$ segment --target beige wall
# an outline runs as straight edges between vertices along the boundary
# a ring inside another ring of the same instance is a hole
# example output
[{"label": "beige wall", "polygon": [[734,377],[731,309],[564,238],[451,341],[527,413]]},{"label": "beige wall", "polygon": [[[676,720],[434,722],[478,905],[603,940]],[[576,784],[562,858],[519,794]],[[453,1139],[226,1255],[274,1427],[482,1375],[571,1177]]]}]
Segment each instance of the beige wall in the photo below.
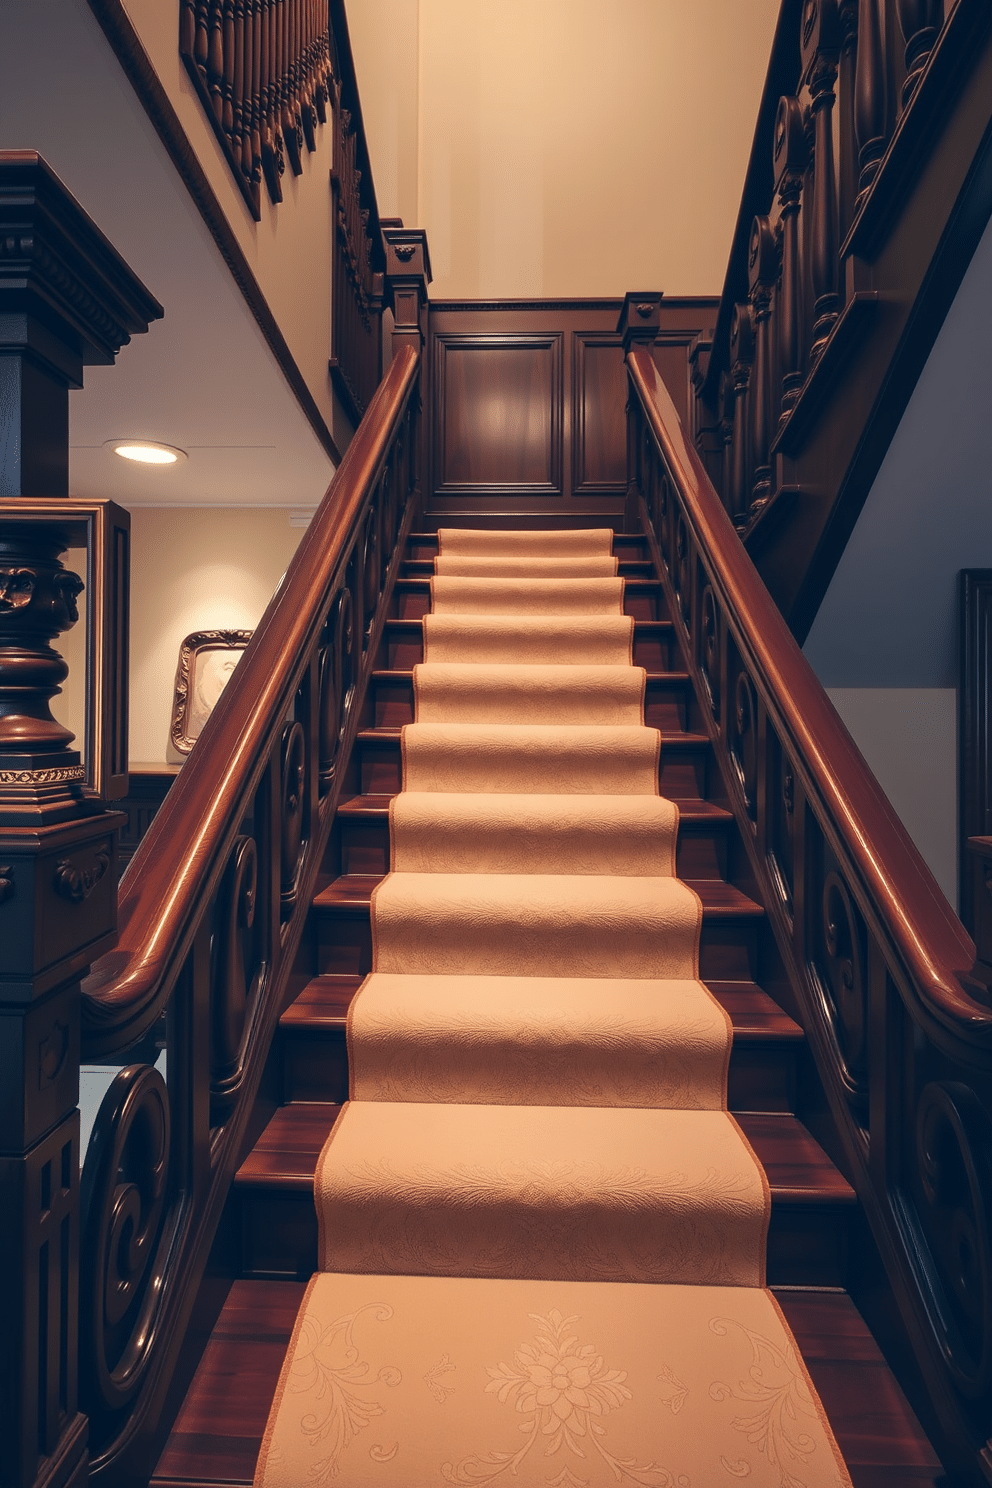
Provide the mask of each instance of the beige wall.
[{"label": "beige wall", "polygon": [[131,761],[161,762],[167,759],[172,696],[180,642],[191,631],[216,628],[253,629],[261,616],[302,535],[302,529],[291,527],[286,510],[144,508],[132,512],[130,748]]},{"label": "beige wall", "polygon": [[434,298],[620,295],[628,289],[661,287],[672,295],[720,293],[780,0],[350,0],[349,21],[381,210],[427,230],[435,276]]}]

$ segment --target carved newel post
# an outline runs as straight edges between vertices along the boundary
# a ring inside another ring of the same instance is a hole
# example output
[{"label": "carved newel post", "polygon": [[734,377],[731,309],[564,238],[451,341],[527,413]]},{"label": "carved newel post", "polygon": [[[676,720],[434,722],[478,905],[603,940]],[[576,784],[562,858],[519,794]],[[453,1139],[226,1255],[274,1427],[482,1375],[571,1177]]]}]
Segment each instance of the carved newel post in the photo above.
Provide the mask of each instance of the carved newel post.
[{"label": "carved newel post", "polygon": [[[625,357],[634,349],[652,350],[660,329],[662,291],[628,292],[625,296],[617,327]],[[639,416],[629,394],[629,382],[628,389],[627,411],[627,484],[624,520],[624,531],[637,533],[641,528],[638,497],[648,493],[640,491],[638,484],[639,465],[637,443],[640,427]]]},{"label": "carved newel post", "polygon": [[83,793],[83,769],[70,732],[55,721],[48,706],[68,670],[52,644],[76,621],[81,580],[60,562],[74,517],[68,499],[68,390],[81,385],[83,364],[112,362],[119,348],[162,311],[42,160],[32,152],[0,154],[0,1241],[0,1423],[5,1485],[78,1485],[86,1479],[86,1420],[77,1410],[80,981],[97,955],[114,945],[116,925],[115,835],[122,818]]},{"label": "carved newel post", "polygon": [[[419,229],[408,229],[397,219],[384,219],[381,223],[386,250],[385,301],[393,316],[391,356],[403,345],[410,345],[422,355],[426,356],[427,338],[428,290],[432,275],[426,231]],[[416,415],[412,420],[412,438],[416,442],[411,459],[418,478],[411,499],[421,503],[427,490],[426,442],[422,434],[423,389],[427,386],[427,365],[422,364]]]}]

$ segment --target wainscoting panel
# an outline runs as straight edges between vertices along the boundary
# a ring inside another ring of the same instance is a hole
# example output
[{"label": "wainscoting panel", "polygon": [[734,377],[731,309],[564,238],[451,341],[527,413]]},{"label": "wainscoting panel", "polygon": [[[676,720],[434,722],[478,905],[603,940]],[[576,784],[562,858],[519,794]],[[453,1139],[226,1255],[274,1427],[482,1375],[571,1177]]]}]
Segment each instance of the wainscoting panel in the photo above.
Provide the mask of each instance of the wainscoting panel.
[{"label": "wainscoting panel", "polygon": [[[430,305],[429,334],[431,420],[431,513],[445,518],[553,514],[573,516],[579,524],[594,519],[612,520],[622,514],[626,487],[626,382],[617,324],[622,302],[618,300],[439,302]],[[694,339],[709,328],[715,314],[716,300],[699,298],[662,301],[662,326],[655,348],[656,360],[681,416],[687,418],[689,383],[688,354]]]}]

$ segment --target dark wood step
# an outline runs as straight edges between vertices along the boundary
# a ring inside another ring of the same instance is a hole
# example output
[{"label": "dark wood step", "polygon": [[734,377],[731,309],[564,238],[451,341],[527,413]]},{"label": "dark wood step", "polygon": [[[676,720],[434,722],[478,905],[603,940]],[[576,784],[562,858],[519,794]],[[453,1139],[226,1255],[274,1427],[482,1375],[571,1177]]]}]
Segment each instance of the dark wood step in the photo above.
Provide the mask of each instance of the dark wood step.
[{"label": "dark wood step", "polygon": [[[674,647],[674,626],[670,620],[636,620],[634,626],[633,663],[655,672],[671,670]],[[386,663],[389,668],[407,669],[423,661],[423,619],[388,619],[385,624],[386,648]]]},{"label": "dark wood step", "polygon": [[[758,933],[766,916],[762,906],[731,885],[716,879],[687,881],[702,899],[703,912],[700,948],[700,975],[703,980],[757,981]],[[371,969],[371,932],[369,912],[371,893],[382,874],[351,874],[338,877],[320,891],[313,901],[316,921],[316,971],[320,973],[365,974]]]},{"label": "dark wood step", "polygon": [[[787,1112],[795,1110],[797,1058],[805,1043],[803,1030],[756,985],[714,982],[710,989],[728,1012],[735,1029],[728,1078],[728,1105],[733,1112]],[[279,1019],[278,1048],[281,1061],[283,1099],[287,1101],[344,1101],[348,1095],[346,1024],[349,1005],[362,980],[359,975],[313,977]]]},{"label": "dark wood step", "polygon": [[[653,577],[654,569],[650,558],[631,557],[624,553],[618,553],[618,575],[627,578],[646,578]],[[409,556],[404,560],[401,572],[404,578],[429,577],[434,573],[433,555],[427,557]]]},{"label": "dark wood step", "polygon": [[[352,797],[341,803],[338,809],[340,831],[337,861],[341,874],[382,873],[388,871],[390,859],[389,822],[389,795],[370,795]],[[697,800],[679,802],[680,822],[676,853],[676,871],[682,878],[719,879],[726,876],[728,853],[728,832],[734,820],[730,812],[710,802]]]},{"label": "dark wood step", "polygon": [[[841,1285],[845,1272],[848,1223],[856,1202],[853,1190],[799,1120],[789,1113],[742,1113],[735,1117],[767,1174],[772,1197],[767,1256],[768,1284]],[[317,1223],[312,1194],[313,1177],[320,1151],[342,1108],[335,1103],[300,1102],[279,1107],[238,1172],[233,1184],[243,1239],[241,1268],[244,1275],[306,1278],[317,1265]]]},{"label": "dark wood step", "polygon": [[[212,1332],[184,1402],[152,1476],[150,1488],[249,1488],[282,1364],[305,1289],[303,1282],[235,1280]],[[940,1465],[916,1418],[855,1306],[843,1291],[777,1290],[776,1297],[798,1342],[856,1488],[937,1488],[944,1480]]]},{"label": "dark wood step", "polygon": [[[439,537],[436,529],[432,531],[421,531],[409,534],[406,551],[409,558],[432,559],[439,552]],[[642,557],[647,556],[648,546],[646,538],[642,534],[613,532],[613,554],[618,557],[631,556]],[[589,527],[614,527],[615,517],[605,517],[601,522],[585,521],[578,525]],[[458,526],[454,522],[440,516],[437,520],[439,526]],[[533,523],[521,525],[533,527]]]},{"label": "dark wood step", "polygon": [[[707,798],[711,743],[706,735],[692,732],[663,733],[659,766],[659,788],[662,794],[678,802]],[[365,729],[359,732],[356,742],[358,757],[361,794],[395,794],[402,788],[400,742],[400,728]]]},{"label": "dark wood step", "polygon": [[[643,717],[644,725],[674,734],[685,729],[690,688],[688,673],[679,671],[647,674],[645,687]],[[395,728],[414,721],[415,711],[412,669],[376,669],[372,674],[374,721],[376,727]]]},{"label": "dark wood step", "polygon": [[[662,584],[654,578],[632,577],[626,580],[624,595],[624,612],[638,620],[662,620],[669,617]],[[430,577],[401,577],[396,580],[393,598],[394,618],[407,619],[421,618],[430,610]]]}]

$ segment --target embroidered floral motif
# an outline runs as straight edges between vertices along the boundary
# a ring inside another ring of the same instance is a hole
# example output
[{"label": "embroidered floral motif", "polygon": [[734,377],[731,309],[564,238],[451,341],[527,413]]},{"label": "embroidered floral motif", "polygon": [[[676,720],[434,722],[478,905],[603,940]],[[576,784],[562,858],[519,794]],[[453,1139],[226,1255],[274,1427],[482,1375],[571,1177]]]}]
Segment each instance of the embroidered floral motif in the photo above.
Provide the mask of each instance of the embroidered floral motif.
[{"label": "embroidered floral motif", "polygon": [[[371,1376],[369,1364],[361,1359],[353,1338],[356,1320],[369,1311],[378,1322],[392,1318],[392,1308],[384,1304],[369,1304],[324,1326],[310,1313],[304,1319],[287,1387],[295,1394],[314,1392],[315,1402],[323,1402],[323,1408],[306,1413],[301,1419],[301,1429],[311,1448],[327,1443],[327,1454],[314,1463],[308,1475],[310,1482],[321,1486],[338,1474],[340,1454],[373,1419],[385,1413],[382,1404],[359,1393],[357,1388],[380,1382],[394,1388],[402,1379],[399,1369],[386,1366]],[[372,1448],[370,1453],[374,1458],[381,1448]]]},{"label": "embroidered floral motif", "polygon": [[[507,1471],[513,1474],[534,1446],[544,1438],[544,1456],[552,1457],[564,1447],[583,1460],[593,1447],[619,1481],[624,1478],[648,1488],[688,1488],[688,1479],[675,1477],[655,1463],[638,1466],[633,1458],[619,1459],[611,1454],[601,1439],[607,1431],[599,1419],[633,1398],[625,1384],[626,1372],[608,1368],[591,1343],[582,1345],[570,1329],[579,1316],[564,1317],[554,1309],[545,1317],[530,1315],[539,1328],[533,1341],[523,1343],[514,1355],[513,1366],[502,1363],[487,1371],[491,1379],[484,1389],[528,1418],[518,1428],[527,1438],[517,1452],[492,1451],[484,1457],[473,1455],[456,1464],[442,1464],[444,1480],[457,1485],[487,1485]],[[577,1480],[564,1472],[547,1483],[574,1486]]]},{"label": "embroidered floral motif", "polygon": [[662,1382],[660,1393],[661,1400],[671,1411],[673,1415],[677,1415],[682,1408],[689,1392],[684,1382],[683,1383],[667,1364],[657,1378]]},{"label": "embroidered floral motif", "polygon": [[[783,1349],[764,1336],[732,1319],[713,1318],[709,1326],[716,1335],[725,1336],[731,1327],[738,1328],[749,1340],[752,1356],[746,1379],[738,1381],[736,1388],[719,1380],[710,1385],[709,1394],[716,1402],[730,1398],[753,1405],[754,1411],[733,1418],[731,1425],[763,1454],[778,1473],[780,1488],[805,1488],[805,1480],[794,1475],[793,1468],[806,1465],[817,1444],[815,1438],[804,1429],[804,1418],[812,1423],[817,1419],[816,1409],[794,1351],[789,1345]],[[741,1470],[747,1463],[722,1459],[724,1467],[736,1476],[746,1476]]]},{"label": "embroidered floral motif", "polygon": [[455,1387],[443,1381],[442,1376],[454,1372],[457,1367],[450,1362],[449,1354],[445,1353],[442,1357],[423,1377],[433,1397],[438,1404],[444,1404],[448,1398],[455,1392]]}]

